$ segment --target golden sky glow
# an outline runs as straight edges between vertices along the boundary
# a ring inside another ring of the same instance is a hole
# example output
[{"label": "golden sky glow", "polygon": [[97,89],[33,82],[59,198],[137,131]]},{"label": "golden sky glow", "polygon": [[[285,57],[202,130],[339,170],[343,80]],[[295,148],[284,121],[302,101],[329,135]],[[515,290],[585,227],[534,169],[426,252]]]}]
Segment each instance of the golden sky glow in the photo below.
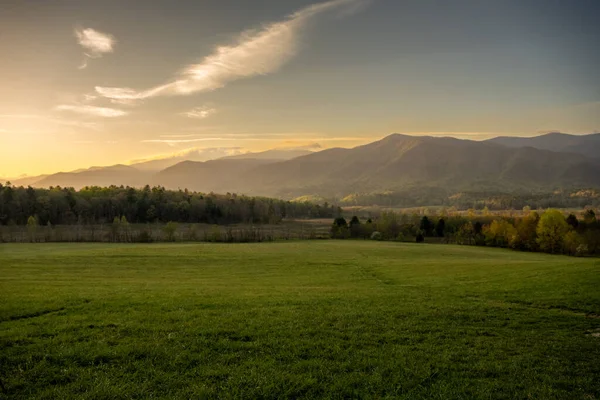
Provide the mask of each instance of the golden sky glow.
[{"label": "golden sky glow", "polygon": [[[441,18],[438,12],[422,5],[363,0],[275,1],[263,11],[241,2],[234,9],[214,0],[174,6],[159,1],[147,3],[133,1],[126,7],[107,7],[64,0],[53,4],[24,1],[0,15],[3,37],[0,47],[0,178],[48,173],[169,156],[174,153],[198,151],[212,158],[234,153],[284,147],[347,147],[363,144],[393,133],[484,139],[499,135],[530,136],[549,131],[583,134],[600,130],[600,81],[589,66],[598,65],[599,51],[591,44],[598,35],[598,26],[580,19],[590,13],[582,8],[576,38],[562,33],[573,32],[569,25],[551,30],[550,19],[537,27],[545,35],[528,32],[538,14],[517,1],[506,1],[502,7],[486,7],[448,12]],[[559,19],[562,10],[556,9],[545,17]],[[481,18],[487,21],[485,26],[476,25]],[[506,31],[507,22],[515,29]]]}]

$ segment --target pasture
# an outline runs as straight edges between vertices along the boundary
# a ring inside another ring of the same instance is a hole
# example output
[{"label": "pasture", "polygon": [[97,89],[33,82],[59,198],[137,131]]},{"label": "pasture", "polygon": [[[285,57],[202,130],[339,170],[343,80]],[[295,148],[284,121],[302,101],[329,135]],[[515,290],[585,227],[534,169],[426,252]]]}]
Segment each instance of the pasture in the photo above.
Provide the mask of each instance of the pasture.
[{"label": "pasture", "polygon": [[462,246],[364,241],[329,240],[241,244],[97,244],[0,244],[0,380],[3,385],[0,398],[19,399],[249,398],[380,398],[425,399],[475,398],[600,399],[600,260]]}]

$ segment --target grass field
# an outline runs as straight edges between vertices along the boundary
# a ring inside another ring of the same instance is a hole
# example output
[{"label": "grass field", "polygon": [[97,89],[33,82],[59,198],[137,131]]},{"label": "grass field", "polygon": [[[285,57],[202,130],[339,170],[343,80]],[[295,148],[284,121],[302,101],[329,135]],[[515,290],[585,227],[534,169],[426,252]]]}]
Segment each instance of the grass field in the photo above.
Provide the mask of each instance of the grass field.
[{"label": "grass field", "polygon": [[287,398],[522,399],[600,399],[600,261],[463,246],[403,244],[365,241],[303,241],[299,242],[248,244],[162,244],[140,245],[96,244],[0,244],[0,379],[5,387],[0,398],[54,399],[207,398]]}]

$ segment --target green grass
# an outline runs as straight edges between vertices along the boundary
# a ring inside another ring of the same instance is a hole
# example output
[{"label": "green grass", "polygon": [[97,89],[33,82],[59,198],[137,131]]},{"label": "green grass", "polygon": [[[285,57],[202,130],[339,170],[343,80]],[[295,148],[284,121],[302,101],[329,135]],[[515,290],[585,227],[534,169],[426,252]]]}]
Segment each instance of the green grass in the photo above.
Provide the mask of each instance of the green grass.
[{"label": "green grass", "polygon": [[600,338],[590,335],[600,329],[600,261],[463,246],[408,244],[354,241],[305,241],[263,244],[156,244],[150,245],[76,244],[0,245],[0,379],[6,387],[0,398],[54,399],[189,398],[387,398],[422,399],[477,398],[600,399]]}]

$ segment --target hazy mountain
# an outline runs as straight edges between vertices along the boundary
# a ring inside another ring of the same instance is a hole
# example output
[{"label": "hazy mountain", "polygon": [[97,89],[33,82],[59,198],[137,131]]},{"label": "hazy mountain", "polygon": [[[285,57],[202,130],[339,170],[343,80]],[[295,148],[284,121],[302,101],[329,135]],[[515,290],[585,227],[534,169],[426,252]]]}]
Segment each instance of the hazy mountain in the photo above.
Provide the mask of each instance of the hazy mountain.
[{"label": "hazy mountain", "polygon": [[246,159],[220,159],[201,162],[186,161],[168,168],[160,172],[153,177],[153,183],[171,189],[186,189],[208,192],[237,192],[240,187],[240,180],[247,172],[253,170],[260,165],[271,164],[275,162],[274,160]]},{"label": "hazy mountain", "polygon": [[86,170],[70,172],[61,172],[47,176],[36,182],[34,186],[41,187],[57,186],[66,187],[73,187],[77,189],[87,186],[105,186],[116,185],[143,186],[150,180],[151,174],[140,171],[134,167],[119,164],[107,167],[92,167]]},{"label": "hazy mountain", "polygon": [[222,148],[217,148],[189,149],[176,153],[143,160],[135,160],[129,165],[141,171],[152,171],[157,172],[184,161],[207,161],[212,159],[216,159],[228,156],[233,156],[241,153],[242,149],[238,147],[226,147]]},{"label": "hazy mountain", "polygon": [[10,179],[11,184],[15,186],[36,186],[39,181],[49,176],[49,175],[45,174],[47,175],[31,176],[22,177],[14,179]]},{"label": "hazy mountain", "polygon": [[[273,150],[205,161],[183,161],[157,172],[150,168],[145,169],[138,164],[134,166],[117,165],[109,167],[96,167],[78,172],[53,174],[36,181],[34,186],[71,186],[78,188],[88,185],[108,186],[112,184],[119,185],[142,186],[146,184],[208,192],[232,192],[293,198],[305,195],[340,197],[353,193],[389,190],[404,190],[427,187],[453,191],[475,190],[480,191],[549,190],[563,188],[600,187],[600,160],[572,152],[550,151],[529,146],[519,147],[498,143],[504,139],[484,141],[461,140],[452,138],[420,137],[393,134],[378,141],[353,148],[335,148],[306,154],[307,150]],[[543,135],[546,143],[566,143],[565,139],[573,139],[570,135]],[[573,138],[593,142],[597,136]]]},{"label": "hazy mountain", "polygon": [[511,147],[531,147],[539,149],[560,152],[578,153],[593,158],[600,158],[600,133],[585,135],[573,135],[556,132],[534,137],[499,137],[488,140],[488,142],[505,145]]},{"label": "hazy mountain", "polygon": [[307,195],[342,196],[348,193],[403,189],[422,186],[445,188],[451,190],[507,190],[541,188],[550,189],[559,186],[600,186],[600,162],[572,153],[560,153],[527,147],[515,149],[491,142],[482,142],[450,138],[416,137],[394,134],[373,143],[349,149],[337,148],[325,150],[283,161],[229,158],[201,163],[185,162],[169,168],[155,176],[155,183],[169,187],[205,191],[221,191],[289,197]]},{"label": "hazy mountain", "polygon": [[[458,189],[483,189],[508,190],[541,187],[549,188],[562,185],[577,186],[600,186],[600,166],[597,162],[573,154],[549,152],[528,147],[516,150],[492,143],[447,138],[417,137],[391,135],[379,141],[351,149],[333,149],[271,165],[262,166],[253,172],[256,187],[262,187],[265,193],[291,195],[307,194],[342,195],[346,193],[405,188],[412,186],[431,186]],[[243,182],[254,182],[247,178]]]}]

